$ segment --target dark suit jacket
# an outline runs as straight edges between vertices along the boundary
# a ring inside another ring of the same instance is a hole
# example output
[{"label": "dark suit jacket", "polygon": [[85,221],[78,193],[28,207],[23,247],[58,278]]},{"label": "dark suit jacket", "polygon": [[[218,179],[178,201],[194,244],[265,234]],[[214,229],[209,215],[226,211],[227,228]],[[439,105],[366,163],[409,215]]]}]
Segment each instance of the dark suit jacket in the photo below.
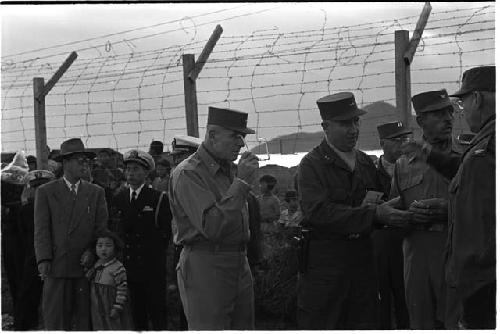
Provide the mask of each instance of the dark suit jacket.
[{"label": "dark suit jacket", "polygon": [[107,228],[108,214],[104,191],[101,187],[82,180],[78,189],[76,200],[72,198],[70,191],[62,178],[40,186],[37,190],[35,196],[35,222],[34,243],[37,263],[44,260],[50,260],[52,264],[50,277],[82,277],[84,273],[80,261],[82,254],[89,248],[97,232]]},{"label": "dark suit jacket", "polygon": [[114,211],[118,214],[117,221],[116,231],[120,236],[125,244],[123,263],[127,271],[127,276],[130,281],[145,281],[155,277],[164,280],[166,273],[166,251],[171,235],[171,224],[172,216],[169,205],[168,195],[165,192],[158,211],[158,218],[156,221],[155,216],[161,192],[144,186],[137,199],[137,203],[134,208],[130,203],[130,192],[129,188],[124,189],[117,194],[113,200]]}]

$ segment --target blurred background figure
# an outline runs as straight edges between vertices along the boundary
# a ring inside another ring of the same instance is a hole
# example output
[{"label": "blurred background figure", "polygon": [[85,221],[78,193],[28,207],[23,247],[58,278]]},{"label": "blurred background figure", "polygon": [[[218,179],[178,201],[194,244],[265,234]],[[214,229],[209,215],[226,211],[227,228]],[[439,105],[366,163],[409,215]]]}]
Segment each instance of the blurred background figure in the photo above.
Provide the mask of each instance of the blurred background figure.
[{"label": "blurred background figure", "polygon": [[280,217],[280,202],[277,196],[272,193],[277,183],[277,179],[271,175],[263,175],[259,180],[259,185],[261,194],[258,198],[260,210],[261,219],[262,223],[261,228],[264,233],[270,232],[275,230],[274,222],[276,222]]},{"label": "blurred background figure", "polygon": [[20,235],[20,247],[24,250],[21,262],[22,267],[16,300],[16,305],[14,311],[14,329],[24,331],[38,329],[38,310],[41,299],[43,284],[38,272],[34,248],[34,202],[36,189],[41,185],[55,179],[55,175],[51,172],[47,170],[32,170],[24,177],[24,189],[21,197],[22,201],[22,205],[19,214],[18,224]]},{"label": "blurred background figure", "polygon": [[295,228],[299,227],[299,225],[302,219],[302,214],[300,210],[298,199],[298,193],[294,190],[288,190],[285,195],[286,209],[281,212],[281,216],[279,222],[281,226],[288,228]]},{"label": "blurred background figure", "polygon": [[37,168],[37,164],[36,157],[32,155],[28,155],[27,158],[28,167],[29,171],[36,170]]},{"label": "blurred background figure", "polygon": [[156,166],[156,176],[153,181],[152,185],[155,190],[162,191],[168,191],[169,180],[170,172],[171,169],[170,162],[166,159],[162,157],[157,161]]}]

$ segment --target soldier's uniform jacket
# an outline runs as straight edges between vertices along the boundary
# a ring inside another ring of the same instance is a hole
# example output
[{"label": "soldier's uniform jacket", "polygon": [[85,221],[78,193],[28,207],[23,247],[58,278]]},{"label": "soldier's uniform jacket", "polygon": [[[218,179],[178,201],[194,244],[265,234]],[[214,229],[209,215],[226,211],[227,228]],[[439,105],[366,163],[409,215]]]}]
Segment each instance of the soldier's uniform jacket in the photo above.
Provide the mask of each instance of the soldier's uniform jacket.
[{"label": "soldier's uniform jacket", "polygon": [[463,156],[462,161],[457,173],[450,184],[450,210],[446,266],[445,270],[447,283],[453,287],[465,298],[485,284],[496,281],[496,252],[495,181],[495,118],[484,125],[474,138],[470,146]]},{"label": "soldier's uniform jacket", "polygon": [[299,166],[298,178],[300,202],[304,217],[304,226],[313,227],[313,238],[324,239],[334,239],[340,236],[360,235],[367,236],[372,232],[375,215],[375,207],[360,207],[363,200],[368,190],[382,191],[375,166],[371,159],[363,152],[356,150],[356,162],[354,172],[347,165],[334,151],[324,139],[323,142],[304,157]]},{"label": "soldier's uniform jacket", "polygon": [[[139,193],[135,208],[130,202],[130,191],[127,187],[117,194],[113,200],[114,210],[118,216],[118,222],[116,228],[125,245],[123,262],[126,268],[129,281],[143,281],[152,275],[165,275],[166,263],[158,263],[165,258],[165,254],[171,234],[171,219],[172,217],[169,205],[168,195],[155,190],[145,185]],[[163,197],[158,208],[158,205],[161,194]]]},{"label": "soldier's uniform jacket", "polygon": [[[402,209],[408,209],[413,201],[432,198],[449,198],[448,190],[449,184],[449,180],[442,175],[427,163],[404,155],[397,160],[391,193],[391,198],[401,196]],[[442,222],[438,222],[427,227],[419,227],[432,231],[442,231],[447,225]],[[459,157],[461,153],[460,147],[456,143],[452,142],[451,152],[449,154],[450,157]]]},{"label": "soldier's uniform jacket", "polygon": [[385,169],[382,162],[382,156],[376,160],[376,166],[379,178],[379,181],[382,187],[384,195],[384,198],[387,200],[390,194],[392,177],[391,177]]}]

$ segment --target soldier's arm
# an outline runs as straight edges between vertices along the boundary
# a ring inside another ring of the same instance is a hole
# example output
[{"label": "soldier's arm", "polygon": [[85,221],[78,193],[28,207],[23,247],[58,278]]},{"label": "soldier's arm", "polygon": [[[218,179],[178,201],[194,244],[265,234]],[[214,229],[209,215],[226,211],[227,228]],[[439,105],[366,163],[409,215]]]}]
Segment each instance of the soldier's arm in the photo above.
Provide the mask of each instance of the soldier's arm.
[{"label": "soldier's arm", "polygon": [[239,179],[235,178],[233,182],[225,194],[219,200],[214,196],[213,192],[197,173],[191,170],[182,170],[178,178],[172,180],[177,183],[172,185],[173,189],[173,201],[174,205],[180,205],[189,218],[192,225],[207,239],[213,241],[219,240],[223,231],[227,225],[241,222],[241,211],[246,202],[246,200],[250,187]]},{"label": "soldier's arm", "polygon": [[313,227],[317,227],[323,229],[327,229],[332,232],[341,234],[362,233],[369,233],[372,229],[376,210],[374,206],[354,207],[341,203],[349,196],[343,188],[333,189],[327,189],[326,185],[322,184],[313,163],[307,159],[303,159],[299,167],[298,176],[299,194],[301,206],[305,220]]},{"label": "soldier's arm", "polygon": [[52,251],[53,247],[52,246],[51,217],[47,194],[43,186],[36,190],[35,197],[34,232],[34,245],[37,263],[45,261],[51,261],[53,256]]},{"label": "soldier's arm", "polygon": [[430,165],[446,178],[451,179],[454,177],[458,170],[461,162],[461,157],[456,155],[449,154],[433,149],[429,153],[427,159],[427,163]]}]

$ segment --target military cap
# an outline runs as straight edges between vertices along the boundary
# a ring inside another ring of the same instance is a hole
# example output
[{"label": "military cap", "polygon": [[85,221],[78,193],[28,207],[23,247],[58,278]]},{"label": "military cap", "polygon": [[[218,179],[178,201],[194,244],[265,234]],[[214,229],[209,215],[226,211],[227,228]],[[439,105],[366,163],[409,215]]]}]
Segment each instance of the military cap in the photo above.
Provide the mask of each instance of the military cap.
[{"label": "military cap", "polygon": [[454,108],[449,98],[447,91],[443,89],[438,91],[429,91],[418,94],[412,97],[412,102],[416,113],[422,113],[434,111],[446,108]]},{"label": "military cap", "polygon": [[248,114],[246,113],[230,109],[211,107],[209,107],[209,111],[208,116],[207,125],[216,125],[235,131],[246,134],[253,134],[256,132],[253,130],[248,128],[247,125]]},{"label": "military cap", "polygon": [[149,153],[139,150],[135,150],[135,149],[129,151],[125,153],[124,158],[124,164],[127,164],[129,162],[135,162],[143,166],[146,170],[150,171],[155,169],[155,163],[153,158]]},{"label": "military cap", "polygon": [[66,158],[68,158],[75,154],[82,154],[86,155],[90,160],[96,157],[96,153],[85,150],[84,144],[80,138],[72,138],[65,141],[61,144],[60,149],[59,155],[54,158],[55,161],[60,162]]},{"label": "military cap", "polygon": [[47,170],[34,170],[27,173],[23,180],[25,184],[29,184],[32,186],[36,184],[44,183],[55,178],[55,175],[51,172]]},{"label": "military cap", "polygon": [[412,131],[406,127],[405,127],[403,123],[398,121],[394,121],[396,122],[392,122],[379,125],[377,128],[379,134],[379,138],[382,139],[387,139],[396,138],[403,135],[412,134]]},{"label": "military cap", "polygon": [[454,97],[460,97],[470,92],[475,91],[482,91],[495,92],[496,90],[495,70],[495,66],[480,66],[468,70],[463,73],[462,80],[462,84],[459,90],[455,93],[449,96]]},{"label": "military cap", "polygon": [[196,151],[199,146],[201,145],[202,141],[201,139],[196,137],[185,135],[176,135],[173,140],[172,143],[172,153],[173,155],[192,152],[192,153]]},{"label": "military cap", "polygon": [[317,100],[317,104],[320,111],[321,118],[324,120],[348,120],[366,113],[366,111],[358,108],[355,99],[354,95],[350,92],[342,92],[323,97]]}]

